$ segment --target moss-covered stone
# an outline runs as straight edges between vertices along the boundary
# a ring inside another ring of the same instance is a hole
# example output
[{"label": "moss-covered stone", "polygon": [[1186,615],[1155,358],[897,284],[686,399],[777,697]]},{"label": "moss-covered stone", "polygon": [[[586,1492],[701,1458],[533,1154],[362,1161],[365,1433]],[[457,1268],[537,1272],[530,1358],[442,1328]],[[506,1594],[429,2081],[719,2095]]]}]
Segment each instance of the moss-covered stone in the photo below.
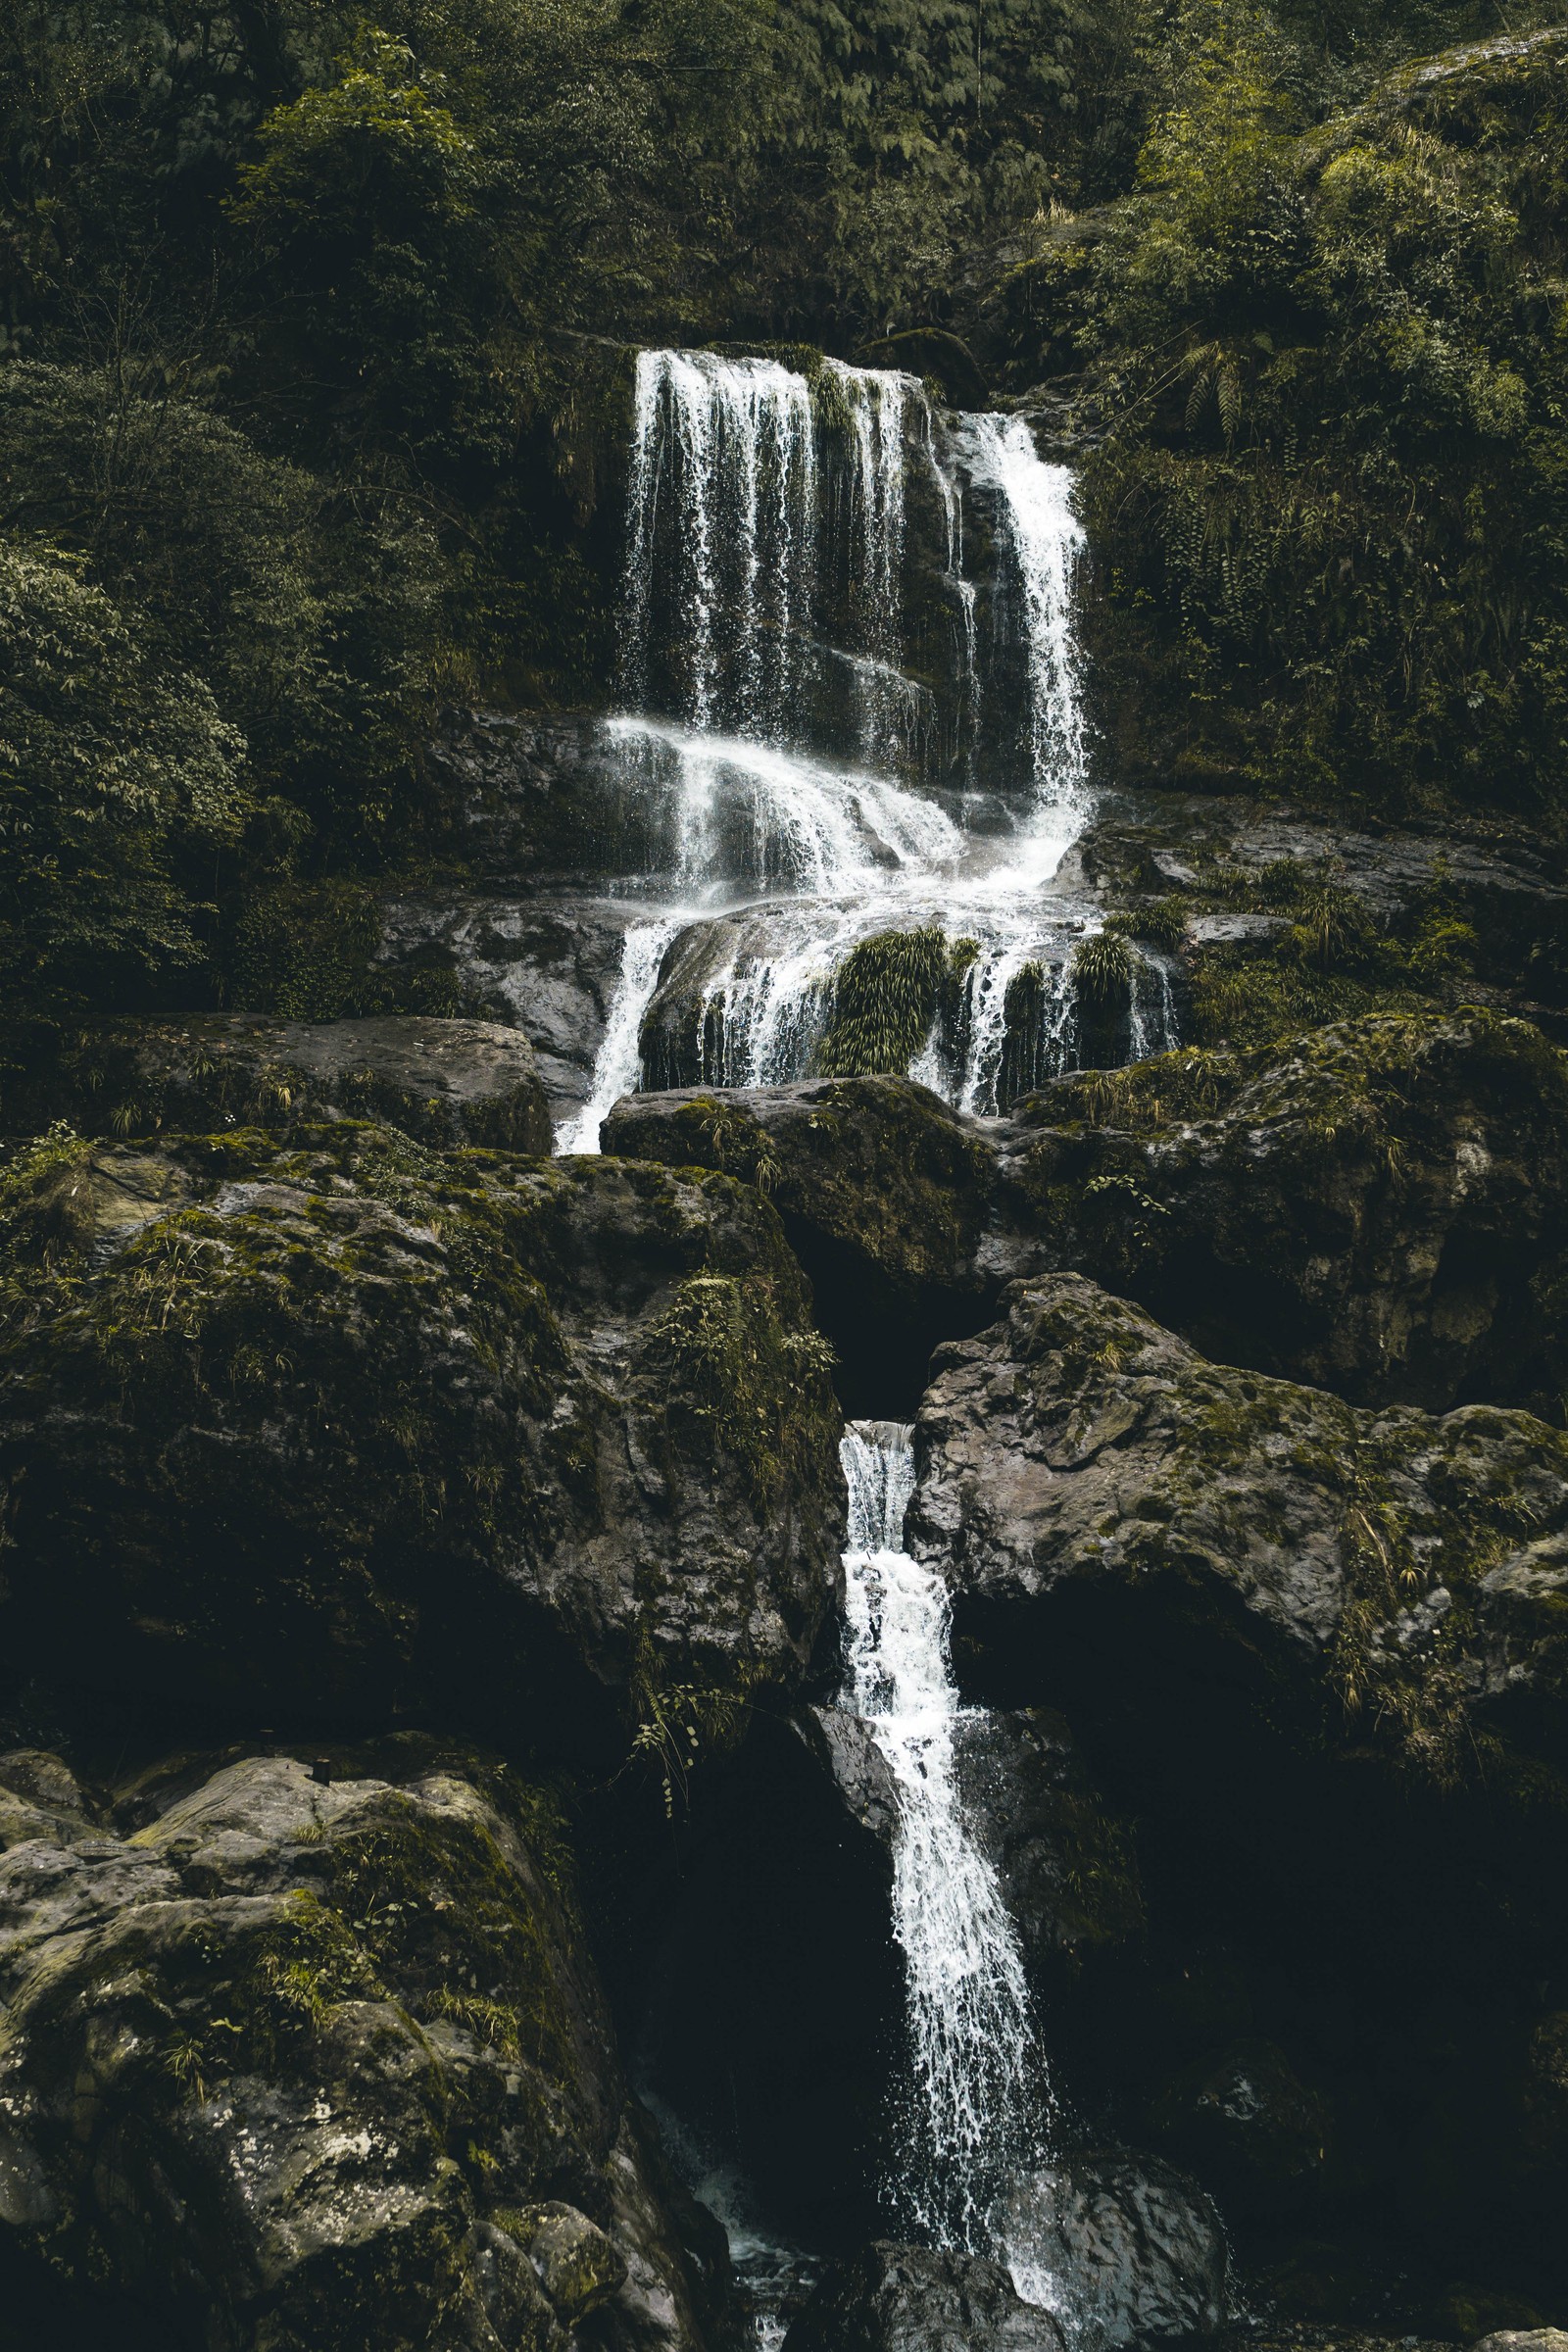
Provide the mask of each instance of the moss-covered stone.
[{"label": "moss-covered stone", "polygon": [[597,2306],[609,2345],[696,2346],[704,2291],[667,2214],[651,2264],[645,2216],[658,2184],[641,2173],[614,2040],[567,1887],[532,1834],[541,1802],[495,1766],[461,1756],[399,1787],[375,1778],[318,1780],[289,1756],[244,1759],[199,1781],[132,1834],[112,1835],[81,1818],[72,1836],[38,1837],[0,1861],[0,2219],[13,2250],[78,2289],[128,2292],[180,2339],[192,2328],[238,2352],[496,2352],[499,2346],[564,2352],[575,2320]]},{"label": "moss-covered stone", "polygon": [[739,1094],[698,1089],[626,1098],[606,1125],[611,1150],[667,1163],[719,1166],[767,1193],[810,1279],[859,1409],[875,1412],[916,1392],[934,1340],[979,1328],[1006,1279],[1071,1267],[1142,1301],[1214,1356],[1331,1387],[1359,1402],[1415,1401],[1436,1408],[1482,1396],[1562,1418],[1568,1358],[1568,1058],[1526,1021],[1474,1007],[1460,1014],[1365,1015],[1252,1051],[1188,1049],[1120,1068],[1062,1076],[1020,1102],[1009,1121],[965,1119],[912,1083],[886,1077],[795,1085]]},{"label": "moss-covered stone", "polygon": [[[998,1327],[941,1350],[917,1426],[921,1472],[907,1529],[911,1549],[943,1564],[962,1592],[992,1602],[1052,1608],[1076,1585],[1120,1593],[1151,1624],[1167,1619],[1207,1647],[1248,1657],[1292,1688],[1298,1738],[1372,1740],[1417,1776],[1455,1783],[1515,1747],[1554,1771],[1568,1759],[1560,1739],[1568,1678],[1568,1439],[1526,1414],[1471,1405],[1437,1419],[1408,1407],[1365,1413],[1322,1392],[1210,1363],[1137,1308],[1066,1274],[1014,1287]],[[1552,1800],[1568,1807],[1568,1780]]]},{"label": "moss-covered stone", "polygon": [[549,1152],[553,1134],[533,1052],[522,1032],[493,1022],[403,1014],[311,1023],[252,1014],[191,1014],[181,1020],[121,1024],[86,1041],[70,1091],[72,1115],[83,1132],[121,1136],[207,1133],[238,1125],[289,1133],[339,1116],[385,1120],[429,1145],[477,1145],[526,1152]]},{"label": "moss-covered stone", "polygon": [[1565,1375],[1556,1289],[1568,1229],[1568,1059],[1527,1023],[1487,1010],[1451,1015],[1370,1015],[1248,1052],[1190,1049],[1116,1071],[1083,1073],[1056,1081],[1019,1108],[1018,1125],[1038,1138],[1005,1147],[999,1172],[998,1216],[1049,1261],[1081,1269],[1141,1300],[1211,1354],[1331,1387],[1363,1403],[1404,1399],[1440,1408],[1470,1396],[1521,1402],[1560,1420]]},{"label": "moss-covered stone", "polygon": [[613,1108],[604,1132],[609,1152],[666,1164],[719,1167],[766,1193],[821,1304],[822,1319],[843,1362],[846,1397],[868,1412],[884,1407],[891,1364],[896,1394],[919,1376],[930,1346],[943,1329],[971,1328],[996,1290],[977,1258],[986,1230],[993,1147],[974,1122],[963,1119],[925,1088],[902,1077],[870,1076],[735,1093],[701,1088],[627,1097]]},{"label": "moss-covered stone", "polygon": [[[592,1690],[624,1686],[640,1644],[713,1684],[798,1677],[835,1588],[840,1509],[835,1411],[806,1290],[767,1202],[722,1175],[425,1151],[395,1131],[343,1121],[283,1144],[253,1130],[165,1143],[151,1151],[55,1144],[13,1170],[0,1221],[7,1238],[0,1364],[7,1404],[12,1655],[49,1656],[79,1679],[260,1711],[395,1711],[440,1701],[457,1721],[511,1720],[528,1702],[564,1737],[593,1738]],[[670,1322],[701,1282],[725,1284],[727,1342],[747,1364],[744,1402],[702,1420],[671,1379]]]}]

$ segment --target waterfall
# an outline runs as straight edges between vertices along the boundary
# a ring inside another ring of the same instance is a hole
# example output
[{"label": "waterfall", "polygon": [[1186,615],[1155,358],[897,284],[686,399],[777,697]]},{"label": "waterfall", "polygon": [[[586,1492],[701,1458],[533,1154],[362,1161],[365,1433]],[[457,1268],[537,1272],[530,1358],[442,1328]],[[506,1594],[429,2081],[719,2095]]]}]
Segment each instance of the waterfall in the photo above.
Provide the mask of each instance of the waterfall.
[{"label": "waterfall", "polygon": [[1142,950],[1135,971],[1129,1016],[1129,1057],[1135,1060],[1169,1052],[1179,1043],[1179,1023],[1169,959]]},{"label": "waterfall", "polygon": [[581,1111],[560,1124],[555,1147],[561,1153],[598,1153],[600,1126],[616,1101],[637,1087],[640,1076],[640,1029],[657,984],[661,961],[677,929],[678,921],[667,918],[632,924],[626,933],[620,975],[608,1011],[605,1036],[596,1060],[590,1097]]},{"label": "waterfall", "polygon": [[894,1857],[894,1927],[906,1963],[909,2060],[908,2113],[900,2119],[901,2162],[895,2191],[902,2225],[932,2243],[974,2251],[993,2251],[990,2216],[998,2198],[1039,2157],[1046,2107],[1044,2073],[1033,2028],[1020,1945],[991,1864],[970,1834],[955,1775],[955,1733],[961,1715],[948,1658],[949,1600],[942,1579],[903,1550],[903,1523],[914,1481],[910,1429],[900,1425],[851,1423],[840,1446],[849,1492],[849,1545],[846,1550],[848,1688],[842,1702],[866,1722],[896,1783],[899,1809]]},{"label": "waterfall", "polygon": [[853,459],[849,471],[849,532],[852,549],[852,592],[858,606],[863,652],[855,664],[861,753],[868,760],[897,756],[907,731],[911,682],[902,674],[902,605],[905,529],[905,428],[911,393],[924,409],[923,395],[913,380],[894,370],[861,370],[829,359],[823,370],[847,416]]},{"label": "waterfall", "polygon": [[[1057,870],[1088,816],[1088,739],[1074,625],[1075,578],[1084,543],[1067,467],[1043,460],[1023,417],[938,414],[913,376],[823,360],[810,377],[774,360],[662,349],[638,356],[629,463],[622,714],[607,730],[648,836],[664,842],[659,866],[637,888],[664,890],[658,949],[646,913],[637,916],[586,1108],[565,1125],[571,1149],[594,1150],[598,1119],[616,1096],[643,1081],[756,1086],[808,1076],[833,1008],[835,975],[852,949],[874,933],[935,927],[965,948],[960,1012],[929,1037],[912,1067],[958,1108],[989,1115],[1076,1057],[1080,1036],[1071,976],[1074,947],[1098,912],[1064,891]],[[1169,969],[1153,960],[1140,975],[1128,1032],[1133,1053],[1164,1050],[1177,1036]],[[939,801],[926,776],[937,759],[960,794]]]},{"label": "waterfall", "polygon": [[674,696],[678,712],[700,728],[727,724],[763,739],[787,726],[794,684],[797,634],[809,614],[815,556],[815,438],[810,392],[805,378],[769,360],[722,358],[710,352],[643,351],[637,361],[629,483],[628,623],[622,684],[639,706],[649,697],[661,500],[673,506],[675,526],[663,544],[674,553],[675,571],[663,590],[676,616]]},{"label": "waterfall", "polygon": [[1023,595],[1028,687],[1027,734],[1037,790],[1054,805],[1075,814],[1087,772],[1087,732],[1081,698],[1073,610],[1073,577],[1083,545],[1083,533],[1071,507],[1072,476],[1067,466],[1042,462],[1027,424],[1020,417],[986,415],[966,419],[974,477],[993,486],[1003,503]]}]

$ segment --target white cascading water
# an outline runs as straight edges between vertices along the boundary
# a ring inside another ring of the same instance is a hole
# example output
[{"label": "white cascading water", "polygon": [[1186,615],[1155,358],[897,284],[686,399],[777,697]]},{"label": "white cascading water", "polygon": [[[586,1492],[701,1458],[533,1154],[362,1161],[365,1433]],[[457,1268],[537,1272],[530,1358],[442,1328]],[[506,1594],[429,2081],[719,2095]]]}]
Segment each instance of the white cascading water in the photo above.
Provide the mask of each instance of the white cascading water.
[{"label": "white cascading water", "polygon": [[699,729],[736,720],[747,733],[764,733],[767,720],[789,707],[798,631],[809,614],[816,538],[815,437],[809,387],[805,378],[768,360],[726,360],[710,352],[643,351],[637,359],[629,492],[627,690],[643,699],[655,560],[655,523],[662,496],[678,502],[680,577],[670,587],[683,625],[686,713]]},{"label": "white cascading water", "polygon": [[[1073,625],[1074,577],[1083,543],[1068,468],[1042,460],[1021,417],[935,415],[914,377],[825,361],[815,382],[772,360],[651,350],[638,356],[631,453],[623,687],[629,710],[609,725],[639,806],[664,836],[660,925],[636,915],[586,1106],[562,1126],[560,1148],[592,1152],[603,1112],[640,1082],[642,1025],[689,925],[710,926],[680,1007],[682,1053],[658,1057],[710,1083],[750,1087],[807,1076],[832,1010],[834,976],[853,947],[873,934],[934,927],[974,945],[955,1035],[928,1040],[912,1070],[964,1111],[994,1113],[1020,1080],[1004,1089],[1015,984],[1027,983],[1034,1011],[1027,1084],[1072,1062],[1076,1033],[1071,952],[1096,915],[1061,895],[1056,870],[1087,817],[1087,743]],[[981,713],[1017,718],[1004,758],[1031,781],[1022,792],[964,794],[954,810],[908,783],[933,725],[931,689],[904,669],[904,598],[910,466],[940,496],[965,773],[974,784]],[[1131,1043],[1146,1054],[1177,1042],[1168,975],[1152,966],[1138,986]],[[982,501],[999,554],[987,604],[965,570],[964,498]],[[805,750],[825,696],[836,710],[847,678],[858,760],[835,760]],[[845,644],[827,644],[817,622],[830,585]]]},{"label": "white cascading water", "polygon": [[608,1010],[605,1037],[596,1060],[591,1098],[577,1114],[562,1123],[555,1140],[560,1153],[597,1153],[600,1149],[600,1126],[617,1100],[638,1087],[641,1067],[639,1038],[641,1021],[657,982],[662,957],[679,926],[674,918],[633,923],[626,933],[620,975]]},{"label": "white cascading water", "polygon": [[840,1447],[849,1493],[849,1544],[845,1553],[848,1684],[842,1702],[866,1723],[896,1785],[899,1811],[894,1857],[894,1927],[906,1965],[909,2053],[907,2112],[899,2118],[902,2159],[894,2190],[901,2224],[926,2242],[972,2251],[994,2251],[991,2217],[999,2197],[1041,2157],[1050,2102],[1032,2019],[1019,1940],[991,1865],[968,1826],[956,1780],[955,1742],[961,1715],[948,1656],[949,1597],[941,1578],[903,1550],[903,1527],[914,1477],[910,1428],[891,1423],[850,1423]]}]

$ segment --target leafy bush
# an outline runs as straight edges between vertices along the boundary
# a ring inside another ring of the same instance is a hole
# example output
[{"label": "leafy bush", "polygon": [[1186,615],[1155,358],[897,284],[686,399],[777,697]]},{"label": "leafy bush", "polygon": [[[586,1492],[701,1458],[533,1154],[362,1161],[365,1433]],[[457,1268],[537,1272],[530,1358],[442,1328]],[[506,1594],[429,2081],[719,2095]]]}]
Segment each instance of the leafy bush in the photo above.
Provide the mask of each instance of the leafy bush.
[{"label": "leafy bush", "polygon": [[204,960],[215,863],[237,844],[250,808],[242,737],[220,717],[208,687],[191,675],[160,669],[123,614],[59,552],[0,544],[0,993],[13,1035],[69,1024],[96,1002],[127,1006],[155,1002],[174,975]]},{"label": "leafy bush", "polygon": [[[1249,780],[1341,804],[1358,799],[1396,809],[1459,798],[1558,811],[1568,788],[1568,487],[1560,426],[1561,267],[1568,35],[1549,31],[1391,74],[1358,104],[1314,126],[1289,101],[1283,37],[1261,11],[1190,0],[1179,21],[1173,92],[1144,144],[1137,189],[1094,242],[1068,242],[1028,267],[1013,286],[1015,334],[1028,366],[1073,357],[1090,366],[1090,407],[1106,431],[1086,465],[1086,516],[1109,591],[1102,651],[1121,750],[1136,767],[1191,780]],[[1046,353],[1033,320],[1053,323]]]}]

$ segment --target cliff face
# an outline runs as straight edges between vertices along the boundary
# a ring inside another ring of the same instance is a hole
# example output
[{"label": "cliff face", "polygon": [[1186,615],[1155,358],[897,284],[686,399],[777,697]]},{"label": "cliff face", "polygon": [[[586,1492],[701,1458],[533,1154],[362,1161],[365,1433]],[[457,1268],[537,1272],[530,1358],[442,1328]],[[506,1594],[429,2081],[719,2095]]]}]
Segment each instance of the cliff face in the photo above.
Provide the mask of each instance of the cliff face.
[{"label": "cliff face", "polygon": [[956,2296],[986,2344],[1051,2324],[989,2278],[878,2243],[871,2184],[898,2145],[877,2085],[904,2028],[886,1930],[904,1801],[867,1726],[833,1704],[844,1528],[831,1366],[852,1398],[918,1400],[908,1550],[952,1591],[956,1672],[979,1708],[956,1749],[961,1799],[1013,1920],[1070,2131],[1028,2194],[1032,2229],[1107,2345],[1217,2328],[1229,2303],[1215,2198],[1244,2276],[1333,2327],[1386,2299],[1436,2333],[1554,2305],[1551,2221],[1568,2148],[1556,2071],[1564,1800],[1563,1454],[1552,1265],[1563,1243],[1560,1053],[1515,1017],[1367,1017],[1273,1047],[1178,1054],[1057,1081],[1005,1120],[972,1120],[891,1076],[628,1099],[596,1160],[517,1157],[273,1101],[274,1125],[119,1144],[53,1138],[13,1159],[5,1187],[8,1706],[24,1741],[0,1765],[6,2257],[27,2327],[145,2326],[203,2346],[718,2346],[730,2340],[723,2235],[677,2182],[624,2073],[730,2149],[805,2242],[844,2256],[800,2327],[923,2345]]}]

